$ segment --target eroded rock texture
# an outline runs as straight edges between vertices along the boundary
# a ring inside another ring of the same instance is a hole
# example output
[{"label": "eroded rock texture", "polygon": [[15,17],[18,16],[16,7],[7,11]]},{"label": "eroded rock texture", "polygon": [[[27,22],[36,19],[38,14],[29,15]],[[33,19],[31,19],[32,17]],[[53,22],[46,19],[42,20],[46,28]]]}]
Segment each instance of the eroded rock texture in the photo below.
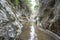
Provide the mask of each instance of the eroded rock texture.
[{"label": "eroded rock texture", "polygon": [[[28,20],[26,19],[26,15],[25,14],[26,13],[25,10],[27,8],[27,6],[24,6],[26,4],[22,5],[21,1],[22,2],[22,0],[20,1],[20,3],[17,4],[17,3],[15,3],[15,0],[13,1],[13,0],[0,0],[0,40],[14,40],[14,39],[18,38],[19,35],[20,35],[21,32],[21,29],[24,26],[22,25],[22,20],[23,20],[23,24],[25,20],[24,19]],[[21,17],[25,17],[25,18],[21,18]],[[21,3],[21,4],[20,3]],[[22,6],[21,5],[22,5]],[[28,10],[28,9],[27,9]],[[22,16],[23,15],[23,16]]]},{"label": "eroded rock texture", "polygon": [[40,21],[42,24],[43,28],[48,29],[59,35],[60,35],[60,0],[39,0],[40,4],[39,15],[40,13],[39,18],[40,16]]}]

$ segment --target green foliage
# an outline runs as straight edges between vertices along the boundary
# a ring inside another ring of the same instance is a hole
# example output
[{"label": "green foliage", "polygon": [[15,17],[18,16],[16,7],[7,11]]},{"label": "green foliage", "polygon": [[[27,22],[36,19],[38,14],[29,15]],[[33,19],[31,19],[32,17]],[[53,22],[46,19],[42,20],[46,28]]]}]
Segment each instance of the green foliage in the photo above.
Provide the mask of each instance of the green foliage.
[{"label": "green foliage", "polygon": [[31,0],[25,0],[27,5],[28,5],[29,9],[32,5],[31,2],[30,4]]},{"label": "green foliage", "polygon": [[19,4],[19,0],[15,0],[17,6]]},{"label": "green foliage", "polygon": [[35,7],[34,8],[36,11],[39,7],[39,3],[36,3]]}]

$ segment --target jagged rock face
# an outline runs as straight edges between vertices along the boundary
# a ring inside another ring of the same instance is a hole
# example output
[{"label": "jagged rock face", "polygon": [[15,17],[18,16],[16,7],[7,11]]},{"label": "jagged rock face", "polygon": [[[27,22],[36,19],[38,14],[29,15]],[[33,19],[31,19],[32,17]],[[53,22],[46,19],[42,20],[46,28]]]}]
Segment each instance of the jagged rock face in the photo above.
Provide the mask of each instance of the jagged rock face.
[{"label": "jagged rock face", "polygon": [[39,14],[41,15],[39,15],[40,21],[42,24],[43,28],[48,29],[54,32],[59,35],[60,35],[60,0],[39,0],[40,4]]},{"label": "jagged rock face", "polygon": [[18,16],[20,12],[19,10],[18,14],[16,11],[16,13],[12,12],[15,10],[12,10],[12,6],[14,9],[15,7],[11,5],[5,0],[0,0],[0,40],[13,40],[18,37],[19,34],[20,36],[22,25],[19,21],[18,19],[19,17]]}]

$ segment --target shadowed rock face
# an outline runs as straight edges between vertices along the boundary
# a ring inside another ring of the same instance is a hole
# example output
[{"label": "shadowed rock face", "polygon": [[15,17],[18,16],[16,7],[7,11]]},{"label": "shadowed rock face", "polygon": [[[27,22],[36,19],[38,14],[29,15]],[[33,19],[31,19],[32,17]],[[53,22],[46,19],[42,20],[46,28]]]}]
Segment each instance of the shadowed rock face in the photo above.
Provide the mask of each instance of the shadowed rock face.
[{"label": "shadowed rock face", "polygon": [[41,15],[39,15],[40,21],[42,24],[43,28],[48,29],[59,35],[60,35],[60,0],[39,0],[41,5],[40,6],[39,12],[40,10],[39,14]]}]

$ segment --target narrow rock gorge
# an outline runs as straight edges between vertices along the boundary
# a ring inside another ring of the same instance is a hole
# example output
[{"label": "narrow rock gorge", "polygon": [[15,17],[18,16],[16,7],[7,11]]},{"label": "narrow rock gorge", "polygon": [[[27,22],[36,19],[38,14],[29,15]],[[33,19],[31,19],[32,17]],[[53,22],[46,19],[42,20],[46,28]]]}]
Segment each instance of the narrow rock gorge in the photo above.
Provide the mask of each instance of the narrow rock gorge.
[{"label": "narrow rock gorge", "polygon": [[60,9],[60,0],[0,0],[0,40],[60,40],[60,17],[59,19],[60,15],[60,11],[59,13]]}]

